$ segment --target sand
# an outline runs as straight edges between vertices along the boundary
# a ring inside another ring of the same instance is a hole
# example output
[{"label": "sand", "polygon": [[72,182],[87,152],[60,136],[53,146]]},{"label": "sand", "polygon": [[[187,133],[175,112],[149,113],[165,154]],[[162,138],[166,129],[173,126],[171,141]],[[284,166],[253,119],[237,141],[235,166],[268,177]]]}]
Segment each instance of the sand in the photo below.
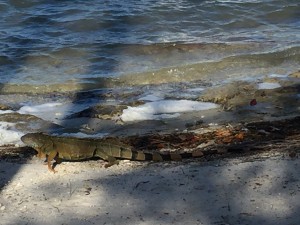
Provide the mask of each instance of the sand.
[{"label": "sand", "polygon": [[[198,160],[159,163],[122,161],[118,165],[105,169],[103,161],[65,162],[57,166],[58,173],[54,174],[49,172],[40,160],[35,157],[25,161],[0,161],[0,179],[1,185],[0,206],[1,224],[5,225],[12,224],[225,224],[297,224],[300,220],[300,177],[299,170],[300,160],[297,155],[289,155],[285,152],[280,151],[280,145],[276,145],[273,151],[206,161]],[[299,145],[294,141],[294,147],[299,149]]]}]

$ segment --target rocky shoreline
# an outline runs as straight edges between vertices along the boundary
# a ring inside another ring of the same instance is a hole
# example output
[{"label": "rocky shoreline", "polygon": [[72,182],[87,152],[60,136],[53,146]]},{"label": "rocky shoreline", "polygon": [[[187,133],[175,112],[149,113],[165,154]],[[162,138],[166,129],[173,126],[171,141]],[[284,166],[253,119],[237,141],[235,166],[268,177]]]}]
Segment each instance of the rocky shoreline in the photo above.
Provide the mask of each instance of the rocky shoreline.
[{"label": "rocky shoreline", "polygon": [[[6,94],[2,95],[0,121],[17,123],[18,128],[24,133],[41,131],[46,132],[55,131],[59,133],[68,132],[82,132],[87,134],[108,133],[114,136],[135,135],[139,130],[141,135],[151,132],[160,132],[169,133],[175,130],[182,131],[197,124],[202,124],[204,127],[210,124],[236,124],[242,122],[248,122],[277,120],[283,118],[299,116],[300,95],[299,71],[286,76],[279,76],[268,77],[258,82],[244,81],[234,81],[230,83],[210,87],[209,85],[200,82],[188,84],[181,83],[174,85],[170,84],[161,86],[148,86],[136,88],[127,88],[103,90],[96,90],[89,92],[67,93],[51,93],[44,95],[34,95],[21,94],[16,98]],[[151,93],[163,93],[162,99],[175,101],[184,100],[199,102],[211,102],[219,104],[219,108],[199,111],[190,111],[184,112],[175,118],[148,121],[122,122],[122,114],[125,109],[145,106],[149,101],[145,96],[146,92]],[[32,115],[17,112],[25,100],[35,103],[57,102],[61,104],[81,104],[89,101],[91,105],[85,105],[83,110],[62,117],[55,123],[40,118]],[[10,101],[13,97],[16,102]]]},{"label": "rocky shoreline", "polygon": [[[203,128],[182,132],[176,132],[164,134],[158,134],[138,135],[119,138],[120,142],[130,145],[134,149],[149,152],[155,151],[164,154],[164,152],[179,152],[181,153],[201,150],[205,159],[217,159],[234,156],[243,156],[251,154],[258,154],[262,152],[276,151],[284,154],[292,158],[299,157],[300,151],[300,117],[293,117],[295,118],[263,122],[256,122],[240,124],[236,126],[219,126],[212,129],[208,128],[204,130]],[[1,146],[0,153],[0,160],[11,161],[25,161],[33,158],[36,153],[35,150],[28,147],[17,147],[13,145]],[[276,145],[280,146],[279,149]]]},{"label": "rocky shoreline", "polygon": [[[204,92],[186,95],[185,90],[199,87],[180,85],[180,99],[199,101],[208,101],[218,103],[220,107],[208,110],[185,112],[176,118],[147,121],[124,122],[119,119],[122,110],[128,107],[137,107],[147,104],[147,100],[139,100],[144,92],[127,89],[127,91],[85,92],[74,94],[66,94],[28,95],[18,96],[22,101],[27,98],[40,102],[67,99],[78,102],[94,99],[115,100],[113,104],[96,104],[63,118],[60,124],[45,120],[33,115],[19,113],[19,103],[1,105],[1,110],[11,110],[0,114],[1,123],[15,124],[14,128],[25,132],[52,132],[58,135],[68,132],[75,133],[80,132],[91,135],[106,132],[138,150],[165,152],[184,152],[201,151],[202,157],[175,162],[138,162],[123,160],[119,164],[106,169],[104,161],[98,159],[80,162],[63,162],[57,166],[58,173],[54,174],[49,172],[43,162],[35,157],[36,151],[28,147],[9,144],[0,147],[0,211],[1,223],[6,225],[17,224],[184,224],[297,224],[300,218],[298,214],[300,207],[297,197],[300,191],[298,170],[300,153],[299,72],[288,78],[275,78],[254,83],[243,81],[239,81],[211,88],[207,86]],[[258,89],[261,83],[281,85],[271,89]],[[171,91],[163,97],[176,100],[176,93]]]}]

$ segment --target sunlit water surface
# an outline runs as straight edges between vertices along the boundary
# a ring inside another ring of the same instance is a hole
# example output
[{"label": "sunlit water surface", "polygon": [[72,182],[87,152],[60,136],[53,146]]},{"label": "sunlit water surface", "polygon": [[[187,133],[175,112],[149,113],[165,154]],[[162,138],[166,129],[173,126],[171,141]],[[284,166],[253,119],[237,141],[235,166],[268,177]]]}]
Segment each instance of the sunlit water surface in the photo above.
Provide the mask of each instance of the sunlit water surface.
[{"label": "sunlit water surface", "polygon": [[[284,74],[299,69],[300,35],[300,5],[298,0],[253,0],[241,1],[237,0],[201,1],[155,1],[151,0],[135,1],[103,1],[90,0],[61,1],[5,0],[0,2],[0,82],[4,88],[6,84],[30,84],[24,88],[48,84],[67,84],[62,91],[72,90],[72,85],[82,83],[99,83],[99,87],[106,86],[100,78],[120,78],[126,85],[171,82],[183,82],[203,79],[220,81],[242,77],[243,79],[275,73]],[[54,85],[52,91],[59,90]]]}]

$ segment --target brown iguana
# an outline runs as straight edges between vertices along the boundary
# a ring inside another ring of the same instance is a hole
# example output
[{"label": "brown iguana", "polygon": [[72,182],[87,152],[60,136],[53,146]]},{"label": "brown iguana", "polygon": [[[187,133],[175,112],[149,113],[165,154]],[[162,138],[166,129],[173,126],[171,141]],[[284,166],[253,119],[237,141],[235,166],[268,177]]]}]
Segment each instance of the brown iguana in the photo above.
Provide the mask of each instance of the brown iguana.
[{"label": "brown iguana", "polygon": [[136,151],[131,148],[131,146],[125,144],[115,138],[105,138],[101,139],[87,138],[61,137],[48,135],[43,133],[30,133],[21,137],[21,140],[27,145],[33,148],[38,152],[37,156],[40,158],[47,156],[47,161],[48,169],[53,172],[56,172],[51,165],[51,161],[54,159],[58,162],[58,159],[73,160],[79,160],[90,159],[94,157],[99,157],[109,162],[105,167],[107,167],[119,163],[115,158],[124,159],[137,160],[141,161],[148,160],[158,161],[169,160],[181,160],[182,158],[199,157],[203,155],[202,152],[198,152],[179,154],[175,153],[161,154],[156,152],[150,153],[145,153],[141,151]]}]

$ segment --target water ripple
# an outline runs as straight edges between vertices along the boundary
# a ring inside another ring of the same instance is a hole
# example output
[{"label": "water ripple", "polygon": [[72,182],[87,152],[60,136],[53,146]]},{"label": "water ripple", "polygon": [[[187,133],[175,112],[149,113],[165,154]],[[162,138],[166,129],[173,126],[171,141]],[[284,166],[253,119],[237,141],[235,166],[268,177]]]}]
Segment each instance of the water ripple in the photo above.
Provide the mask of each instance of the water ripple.
[{"label": "water ripple", "polygon": [[0,5],[0,45],[1,49],[0,58],[0,82],[19,82],[28,81],[45,83],[51,81],[62,82],[68,79],[77,79],[91,77],[106,77],[160,70],[165,68],[213,61],[217,62],[227,57],[243,55],[248,56],[252,54],[262,55],[267,52],[272,52],[299,46],[300,42],[299,28],[300,24],[300,6],[297,0],[284,1],[274,0],[250,0],[186,1],[182,0],[158,1],[151,0],[139,1],[85,1],[81,0],[71,1],[44,1],[28,0],[24,1],[14,0],[4,0]]}]

